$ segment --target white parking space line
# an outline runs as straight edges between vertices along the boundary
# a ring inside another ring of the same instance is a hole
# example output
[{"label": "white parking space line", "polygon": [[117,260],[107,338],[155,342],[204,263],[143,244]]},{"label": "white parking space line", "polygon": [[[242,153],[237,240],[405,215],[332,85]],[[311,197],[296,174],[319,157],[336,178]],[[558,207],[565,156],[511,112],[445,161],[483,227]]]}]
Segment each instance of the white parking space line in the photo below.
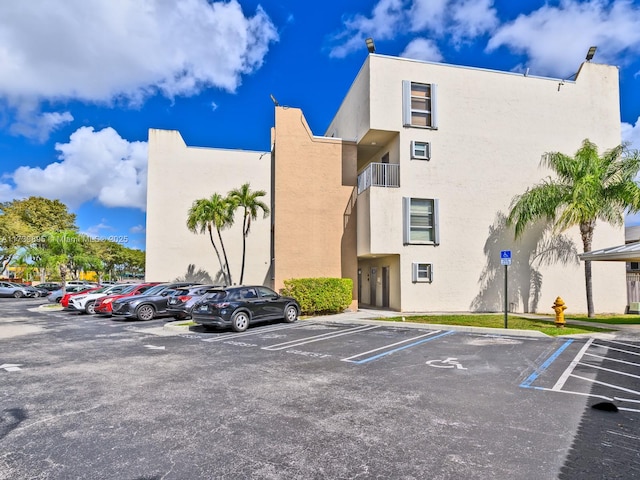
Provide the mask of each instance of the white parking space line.
[{"label": "white parking space line", "polygon": [[[455,333],[455,331],[445,331],[432,336],[418,340],[412,343],[390,350],[359,360],[353,360],[350,362],[357,364],[362,364],[370,362],[391,354],[434,340],[438,338],[450,335]],[[452,363],[456,364],[459,362],[454,362]],[[451,360],[456,360],[454,359],[448,359]]]},{"label": "white parking space line", "polygon": [[640,379],[640,376],[616,370],[606,368],[581,362],[579,362],[579,364],[587,367],[594,368],[599,370],[606,371],[617,374],[631,377],[638,378]]},{"label": "white parking space line", "polygon": [[360,326],[342,330],[338,332],[332,332],[313,336],[281,343],[261,348],[264,350],[273,351],[282,350],[307,344],[335,338],[346,335],[349,335],[375,329],[379,328],[379,326]]},{"label": "white parking space line", "polygon": [[635,403],[639,403],[640,405],[640,400],[634,399],[629,399],[618,397],[614,397],[614,399],[619,401],[626,402]]},{"label": "white parking space line", "polygon": [[585,354],[590,345],[593,343],[594,339],[589,339],[586,343],[578,353],[574,359],[560,377],[552,389],[552,390],[556,391],[561,390],[564,385],[569,377],[572,373],[575,368]]},{"label": "white parking space line", "polygon": [[636,352],[632,352],[627,350],[619,349],[617,348],[604,345],[593,343],[593,346],[604,348],[605,348],[612,351],[621,352],[626,354],[640,356],[640,353]]},{"label": "white parking space line", "polygon": [[235,333],[223,334],[215,337],[202,339],[203,342],[214,342],[248,336],[255,335],[277,331],[303,327],[317,324],[317,322],[309,322],[301,323],[297,322],[293,324],[277,325],[269,327],[260,327],[248,331]]},{"label": "white parking space line", "polygon": [[618,359],[611,358],[599,355],[588,353],[584,355],[602,359],[613,362],[621,363],[624,364],[637,367],[640,367],[640,364],[626,361]]},{"label": "white parking space line", "polygon": [[593,383],[615,389],[638,395],[640,395],[640,392],[604,382],[599,381],[592,379],[573,374],[572,373],[572,377],[587,381],[588,382]]},{"label": "white parking space line", "polygon": [[640,349],[640,345],[636,345],[622,342],[613,340],[606,340],[606,342],[618,345],[625,346],[633,348]]},{"label": "white parking space line", "polygon": [[371,350],[361,353],[342,359],[342,361],[349,362],[353,361],[353,359],[375,352],[388,349],[392,347],[406,343],[425,337],[437,334],[442,330],[436,330],[423,335],[421,335],[407,339],[391,344],[387,345]]}]

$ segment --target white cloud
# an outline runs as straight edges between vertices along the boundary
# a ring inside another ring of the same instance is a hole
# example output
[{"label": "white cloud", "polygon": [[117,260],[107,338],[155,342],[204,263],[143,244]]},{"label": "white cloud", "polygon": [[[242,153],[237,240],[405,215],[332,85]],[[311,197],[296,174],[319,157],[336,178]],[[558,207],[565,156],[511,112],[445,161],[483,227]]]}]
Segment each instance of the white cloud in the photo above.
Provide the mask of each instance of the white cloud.
[{"label": "white cloud", "polygon": [[11,132],[15,134],[23,135],[28,137],[35,138],[40,141],[45,141],[53,131],[62,126],[73,121],[73,116],[68,112],[58,113],[60,112],[47,112],[39,114],[33,111],[25,111],[18,115],[18,119],[11,127]]},{"label": "white cloud", "polygon": [[335,36],[334,39],[337,45],[330,50],[330,57],[343,58],[354,51],[363,50],[366,38],[371,36],[375,40],[383,40],[391,38],[397,33],[396,26],[403,18],[404,14],[403,9],[403,0],[379,0],[377,4],[373,7],[371,17],[367,17],[359,14],[351,17],[348,17],[344,20],[345,30]]},{"label": "white cloud", "polygon": [[423,38],[416,38],[410,42],[400,56],[401,57],[427,61],[440,62],[444,59],[435,42],[431,40]]},{"label": "white cloud", "polygon": [[471,39],[491,31],[498,25],[497,13],[493,5],[493,0],[414,0],[410,12],[411,31],[426,31],[438,36],[450,35],[455,44],[467,39]]},{"label": "white cloud", "polygon": [[108,224],[106,219],[102,219],[100,223],[96,225],[89,226],[83,234],[93,238],[100,236],[100,232],[104,230],[113,230],[115,229]]},{"label": "white cloud", "polygon": [[37,168],[22,166],[9,175],[14,185],[10,187],[8,183],[0,184],[0,197],[7,200],[19,197],[38,196],[61,200],[71,208],[75,208],[88,201],[95,200],[108,207],[133,207],[146,211],[147,156],[147,142],[129,142],[121,137],[115,130],[109,127],[97,132],[91,127],[82,127],[72,134],[68,143],[56,145],[60,161],[50,164],[43,168]]},{"label": "white cloud", "polygon": [[145,233],[146,231],[146,230],[145,226],[141,225],[138,225],[131,227],[129,231],[130,233],[137,234]]},{"label": "white cloud", "polygon": [[[237,0],[209,2],[205,0],[66,0],[62,2],[51,2],[47,0],[31,0],[27,2],[0,2],[0,95],[12,109],[36,113],[41,100],[64,101],[71,99],[89,102],[111,102],[115,99],[126,99],[134,104],[159,91],[168,97],[196,94],[206,87],[215,87],[234,92],[241,83],[241,76],[252,72],[261,67],[271,43],[278,40],[277,31],[265,11],[259,6],[253,16],[245,16]],[[69,121],[65,113],[58,118],[49,116],[49,123],[42,123],[41,135],[62,121]]]},{"label": "white cloud", "polygon": [[409,2],[405,0],[379,0],[373,8],[369,17],[360,14],[349,17],[344,21],[344,30],[330,40],[335,44],[330,53],[331,57],[342,58],[353,52],[364,48],[364,41],[368,36],[378,40],[394,39],[400,33],[414,32],[425,33],[438,37],[447,36],[455,45],[491,31],[498,25],[497,13],[493,6],[493,0],[413,0]]},{"label": "white cloud", "polygon": [[515,52],[528,55],[528,65],[537,74],[561,77],[567,77],[575,72],[590,46],[598,46],[595,60],[604,63],[617,64],[623,54],[640,52],[640,9],[634,7],[633,3],[625,0],[610,1],[602,0],[590,0],[586,2],[580,2],[576,0],[562,0],[558,6],[546,5],[529,15],[521,15],[514,21],[500,27],[489,41],[486,51],[491,52],[501,47],[506,47]]},{"label": "white cloud", "polygon": [[640,116],[636,122],[635,126],[631,124],[623,122],[621,126],[622,140],[629,143],[629,148],[635,150],[640,150]]}]

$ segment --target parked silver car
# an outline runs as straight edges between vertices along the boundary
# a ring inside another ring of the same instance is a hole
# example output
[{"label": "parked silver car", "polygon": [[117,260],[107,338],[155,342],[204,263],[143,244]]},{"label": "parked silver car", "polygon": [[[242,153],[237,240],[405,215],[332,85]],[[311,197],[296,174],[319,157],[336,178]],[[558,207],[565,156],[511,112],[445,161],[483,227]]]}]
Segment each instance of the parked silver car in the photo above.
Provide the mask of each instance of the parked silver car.
[{"label": "parked silver car", "polygon": [[13,298],[32,297],[39,296],[39,292],[35,289],[31,287],[23,285],[10,282],[0,282],[0,296],[5,297],[15,297]]}]

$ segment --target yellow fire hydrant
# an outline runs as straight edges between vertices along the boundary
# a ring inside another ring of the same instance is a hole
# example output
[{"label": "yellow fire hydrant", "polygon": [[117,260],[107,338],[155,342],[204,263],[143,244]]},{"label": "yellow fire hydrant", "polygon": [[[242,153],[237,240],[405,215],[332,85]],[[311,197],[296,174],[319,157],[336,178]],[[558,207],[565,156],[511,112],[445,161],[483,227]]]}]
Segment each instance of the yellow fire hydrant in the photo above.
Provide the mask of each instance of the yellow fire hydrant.
[{"label": "yellow fire hydrant", "polygon": [[561,297],[557,297],[552,307],[554,309],[556,318],[555,323],[558,328],[564,328],[565,324],[564,312],[567,308],[564,301]]}]

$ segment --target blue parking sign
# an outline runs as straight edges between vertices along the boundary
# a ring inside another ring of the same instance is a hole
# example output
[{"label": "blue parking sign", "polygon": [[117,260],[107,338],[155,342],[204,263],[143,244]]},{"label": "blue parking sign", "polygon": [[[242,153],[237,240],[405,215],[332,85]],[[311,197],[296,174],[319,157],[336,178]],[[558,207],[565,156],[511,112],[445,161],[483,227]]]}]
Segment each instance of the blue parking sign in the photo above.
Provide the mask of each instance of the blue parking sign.
[{"label": "blue parking sign", "polygon": [[501,264],[504,265],[511,265],[511,251],[509,250],[504,250],[500,252],[501,260]]}]

